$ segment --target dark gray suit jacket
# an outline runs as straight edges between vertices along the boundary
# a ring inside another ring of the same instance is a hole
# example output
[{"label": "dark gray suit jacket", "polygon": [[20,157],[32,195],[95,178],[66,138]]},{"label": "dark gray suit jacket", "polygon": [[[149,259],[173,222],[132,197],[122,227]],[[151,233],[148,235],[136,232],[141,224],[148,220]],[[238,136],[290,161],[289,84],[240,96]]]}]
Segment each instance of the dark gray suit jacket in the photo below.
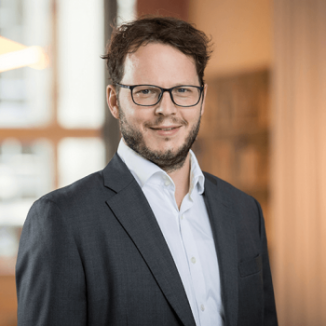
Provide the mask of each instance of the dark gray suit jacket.
[{"label": "dark gray suit jacket", "polygon": [[[104,170],[93,174],[69,186],[50,193],[34,203],[23,227],[16,268],[16,275],[18,299],[18,326],[37,326],[130,325],[149,326],[164,325],[168,326],[179,325],[194,326],[195,322],[178,272],[166,243],[151,209],[140,187],[124,163],[117,154]],[[204,196],[212,227],[219,262],[226,326],[242,326],[277,325],[273,290],[267,250],[264,222],[260,206],[256,200],[210,174],[205,174],[206,179]]]}]

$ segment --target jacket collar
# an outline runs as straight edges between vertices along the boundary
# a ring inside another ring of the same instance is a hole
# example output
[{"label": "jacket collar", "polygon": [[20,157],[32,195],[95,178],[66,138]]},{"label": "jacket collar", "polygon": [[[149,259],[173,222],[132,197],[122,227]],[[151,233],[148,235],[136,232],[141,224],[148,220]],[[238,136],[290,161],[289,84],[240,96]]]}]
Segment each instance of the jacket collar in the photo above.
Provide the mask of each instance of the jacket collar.
[{"label": "jacket collar", "polygon": [[[154,215],[139,185],[117,153],[103,171],[104,185],[114,191],[116,195],[107,200],[107,204],[134,242],[153,274],[161,290],[184,325],[195,325],[191,310],[179,274],[165,240]],[[238,265],[236,231],[234,223],[236,214],[230,201],[228,193],[222,185],[223,181],[205,173],[205,186],[204,197],[212,227],[215,244],[219,262],[223,300],[226,319],[225,326],[235,326],[237,322],[238,300]]]},{"label": "jacket collar", "polygon": [[164,294],[173,309],[185,326],[195,326],[195,322],[178,272],[166,242],[153,213],[140,187],[121,158],[116,154],[111,161],[103,171],[104,185],[117,193],[110,197],[106,202],[109,207],[134,243],[140,253],[151,271],[158,285]]},{"label": "jacket collar", "polygon": [[117,154],[115,154],[111,161],[107,165],[102,172],[104,180],[104,185],[112,190],[117,193],[121,191],[135,180],[125,164]]},{"label": "jacket collar", "polygon": [[221,180],[205,172],[205,187],[204,198],[210,220],[215,243],[216,250],[219,262],[222,292],[222,298],[224,306],[225,316],[225,326],[233,326],[237,325],[238,299],[238,268],[237,245],[237,240],[235,224],[236,218],[236,212],[235,212],[227,190],[229,186],[223,186],[224,181]]}]

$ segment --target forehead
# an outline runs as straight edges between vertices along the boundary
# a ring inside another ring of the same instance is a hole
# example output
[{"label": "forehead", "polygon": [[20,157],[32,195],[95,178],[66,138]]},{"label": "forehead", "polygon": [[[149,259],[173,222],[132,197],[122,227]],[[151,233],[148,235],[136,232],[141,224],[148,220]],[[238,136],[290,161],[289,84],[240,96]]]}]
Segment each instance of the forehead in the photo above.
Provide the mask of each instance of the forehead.
[{"label": "forehead", "polygon": [[199,85],[199,81],[194,60],[191,56],[186,55],[177,49],[169,45],[158,43],[149,43],[149,44],[141,46],[134,53],[130,53],[126,56],[124,64],[124,75],[121,82],[128,85],[143,84],[151,84],[163,87],[171,87],[175,85],[186,84]]}]

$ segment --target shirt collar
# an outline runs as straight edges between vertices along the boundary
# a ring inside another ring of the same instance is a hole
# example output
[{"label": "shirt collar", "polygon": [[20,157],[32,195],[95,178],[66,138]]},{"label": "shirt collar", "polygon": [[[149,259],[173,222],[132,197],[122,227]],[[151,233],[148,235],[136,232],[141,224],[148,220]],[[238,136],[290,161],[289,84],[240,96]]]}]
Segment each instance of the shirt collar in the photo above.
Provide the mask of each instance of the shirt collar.
[{"label": "shirt collar", "polygon": [[198,193],[201,194],[204,192],[204,186],[205,178],[201,170],[196,157],[192,150],[190,150],[191,169],[190,174],[190,185],[189,194],[191,195],[193,190],[197,188]]},{"label": "shirt collar", "polygon": [[[117,152],[120,157],[127,166],[133,175],[140,186],[143,187],[150,178],[155,174],[162,174],[170,178],[167,173],[155,164],[149,161],[137,153],[128,146],[125,143],[121,137]],[[190,150],[191,169],[190,174],[190,185],[189,194],[191,195],[194,189],[196,189],[200,195],[204,192],[204,182],[205,178],[200,168],[197,160],[192,150]]]}]

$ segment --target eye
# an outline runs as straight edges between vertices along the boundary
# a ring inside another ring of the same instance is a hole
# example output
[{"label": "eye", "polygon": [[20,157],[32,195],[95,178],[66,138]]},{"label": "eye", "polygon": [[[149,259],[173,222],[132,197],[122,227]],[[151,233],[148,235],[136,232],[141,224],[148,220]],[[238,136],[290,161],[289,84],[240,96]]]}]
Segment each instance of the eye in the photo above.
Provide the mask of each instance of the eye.
[{"label": "eye", "polygon": [[173,89],[173,92],[174,96],[182,97],[186,97],[193,96],[195,88],[190,86],[181,86]]},{"label": "eye", "polygon": [[181,88],[177,88],[176,91],[179,93],[185,93],[189,92],[189,89],[180,87]]},{"label": "eye", "polygon": [[158,96],[161,90],[154,87],[150,87],[145,85],[143,86],[138,86],[133,89],[133,95],[136,97],[149,97]]},{"label": "eye", "polygon": [[144,89],[139,91],[140,93],[145,95],[150,94],[151,90],[149,89]]},{"label": "eye", "polygon": [[147,95],[151,93],[151,90],[149,89],[143,88],[141,89],[138,88],[134,89],[134,94],[143,95]]}]

